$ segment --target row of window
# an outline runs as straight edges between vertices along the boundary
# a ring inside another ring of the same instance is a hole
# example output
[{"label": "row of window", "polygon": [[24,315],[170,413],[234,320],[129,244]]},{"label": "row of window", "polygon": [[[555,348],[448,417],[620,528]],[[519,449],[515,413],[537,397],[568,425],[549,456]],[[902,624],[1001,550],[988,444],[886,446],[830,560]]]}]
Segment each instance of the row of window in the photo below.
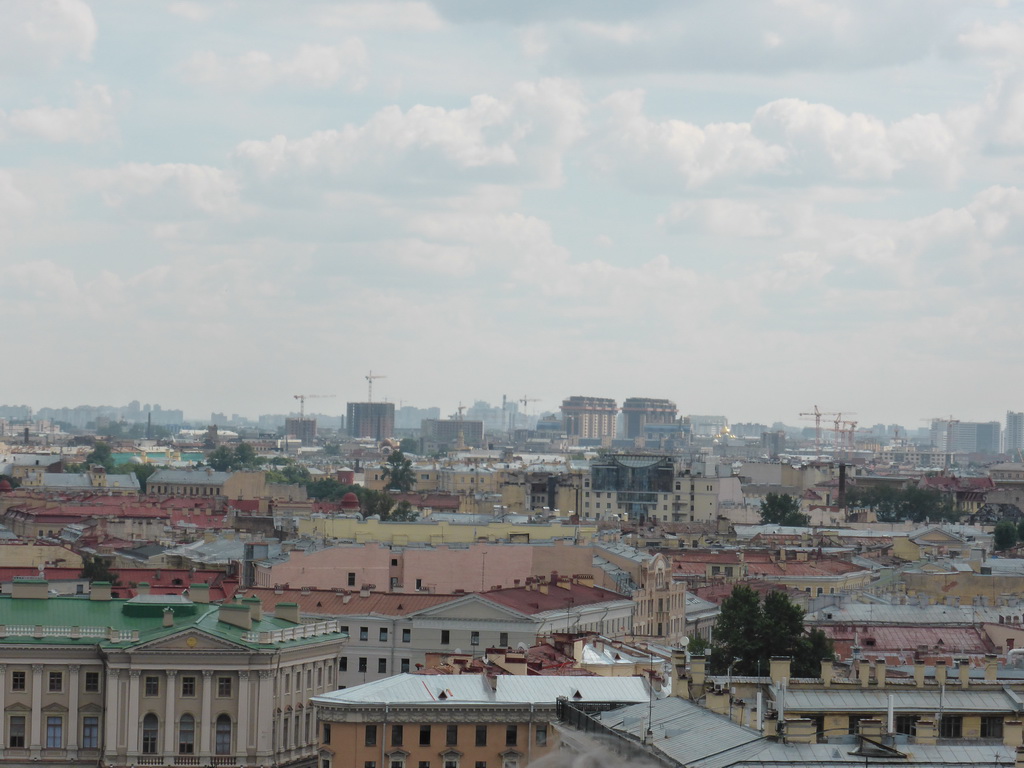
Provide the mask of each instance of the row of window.
[{"label": "row of window", "polygon": [[[393,756],[388,764],[389,768],[408,768],[404,757]],[[504,758],[502,762],[502,768],[518,768],[518,758],[510,756]],[[459,760],[453,757],[444,759],[443,764],[443,768],[459,768]],[[417,768],[431,768],[431,762],[422,760],[417,762]],[[370,761],[364,761],[364,768],[377,768],[377,761],[372,760]],[[474,768],[488,768],[488,761],[475,761]],[[321,768],[331,768],[331,760],[326,758],[321,761]]]},{"label": "row of window", "polygon": [[[64,749],[64,716],[46,716],[45,749]],[[11,715],[8,720],[8,747],[16,749],[25,748],[26,744],[27,717],[22,715]],[[99,716],[84,716],[82,720],[80,747],[84,749],[97,749],[99,745]]]},{"label": "row of window", "polygon": [[[51,693],[63,693],[65,685],[65,673],[61,671],[50,671],[47,675],[47,691]],[[23,692],[28,690],[28,673],[23,670],[15,670],[10,673],[11,692]],[[87,671],[85,674],[84,689],[86,693],[100,693],[100,672]]]},{"label": "row of window", "polygon": [[[327,684],[333,684],[334,678],[334,674],[333,665],[327,664],[323,666],[318,665],[315,669],[305,669],[305,687],[311,691],[314,687],[314,673],[315,675],[315,684],[318,689],[324,685],[324,670],[326,667],[327,673]],[[296,670],[293,674],[285,670],[281,676],[281,682],[283,693],[290,693],[294,681],[294,688],[296,692],[302,690],[302,682],[303,670]]]},{"label": "row of window", "polygon": [[[177,737],[177,753],[186,755],[195,754],[196,734],[196,720],[194,716],[186,713],[181,716],[178,722]],[[215,755],[228,755],[232,753],[232,738],[233,726],[229,714],[220,714],[215,721],[214,744]],[[159,754],[160,725],[158,716],[150,712],[142,719],[142,754]]]},{"label": "row of window", "polygon": [[[392,724],[390,728],[390,746],[395,747],[405,746],[406,728],[405,724]],[[416,743],[420,746],[430,746],[433,737],[434,727],[428,724],[420,724],[418,728]],[[516,724],[506,724],[504,746],[518,746],[520,726]],[[489,726],[485,725],[476,725],[474,729],[474,747],[487,747]],[[457,746],[459,742],[459,725],[450,724],[445,727],[445,746]],[[374,724],[365,725],[364,740],[365,746],[377,746],[379,725]],[[547,724],[540,724],[535,727],[535,745],[540,746],[547,746]],[[330,744],[331,735],[330,724],[324,724],[323,744]]]},{"label": "row of window", "polygon": [[[368,657],[357,657],[357,673],[368,673]],[[383,674],[387,674],[387,658],[379,658],[377,661],[377,672]],[[403,657],[400,661],[400,672],[405,673],[410,672],[410,659]],[[339,662],[339,668],[341,672],[347,672],[349,668],[348,657],[340,657]]]},{"label": "row of window", "polygon": [[[358,632],[358,640],[364,642],[368,641],[370,632],[369,627],[361,626]],[[446,645],[451,643],[451,630],[440,630],[440,643]],[[381,626],[378,630],[378,642],[388,642],[389,629]],[[508,647],[509,634],[506,632],[499,632],[498,647]],[[480,631],[470,631],[470,645],[480,645]],[[406,643],[411,643],[411,628],[403,628],[401,642]],[[340,626],[341,631],[348,634],[349,626]]]}]

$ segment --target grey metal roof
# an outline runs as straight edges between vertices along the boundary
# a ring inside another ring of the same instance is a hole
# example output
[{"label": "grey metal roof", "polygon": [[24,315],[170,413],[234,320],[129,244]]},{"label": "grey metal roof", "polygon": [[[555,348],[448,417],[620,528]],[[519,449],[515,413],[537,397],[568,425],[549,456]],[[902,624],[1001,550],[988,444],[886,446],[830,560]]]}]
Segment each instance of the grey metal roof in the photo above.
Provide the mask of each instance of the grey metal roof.
[{"label": "grey metal roof", "polygon": [[147,481],[147,485],[163,483],[172,484],[194,484],[199,485],[222,484],[230,477],[232,473],[201,470],[185,470],[159,469]]},{"label": "grey metal roof", "polygon": [[560,697],[578,701],[592,701],[647,702],[651,694],[645,682],[639,678],[631,677],[497,676],[493,690],[487,680],[478,675],[417,675],[406,673],[328,693],[312,700],[320,704],[362,704],[387,703],[395,704],[464,703],[554,703]]},{"label": "grey metal roof", "polygon": [[[947,688],[944,693],[934,689],[906,689],[902,688],[870,689],[857,689],[819,688],[810,690],[786,689],[783,701],[786,712],[826,712],[877,713],[886,711],[889,699],[892,695],[894,711],[904,713],[1009,713],[1023,711],[1022,702],[1008,690],[982,691]],[[778,701],[779,691],[776,686],[770,686],[770,694]]]}]

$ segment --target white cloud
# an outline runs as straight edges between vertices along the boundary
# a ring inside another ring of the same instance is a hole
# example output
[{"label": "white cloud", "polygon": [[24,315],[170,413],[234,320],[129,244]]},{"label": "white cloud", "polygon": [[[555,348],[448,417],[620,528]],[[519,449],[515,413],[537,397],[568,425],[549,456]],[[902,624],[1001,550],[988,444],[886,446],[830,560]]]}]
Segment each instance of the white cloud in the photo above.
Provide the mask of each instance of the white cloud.
[{"label": "white cloud", "polygon": [[171,164],[128,163],[113,169],[88,172],[85,177],[90,185],[101,192],[105,202],[112,207],[125,209],[147,218],[170,218],[194,216],[196,212],[230,219],[245,213],[239,199],[238,184],[222,170],[214,167],[180,163]]},{"label": "white cloud", "polygon": [[182,67],[186,77],[196,82],[254,90],[285,84],[316,88],[327,88],[340,83],[354,92],[366,86],[368,60],[366,47],[359,38],[350,38],[337,45],[302,44],[290,57],[276,57],[265,51],[253,50],[232,59],[225,59],[210,51],[194,53]]},{"label": "white cloud", "polygon": [[957,43],[963,51],[1000,62],[1024,64],[1024,20],[1005,20],[995,24],[987,24],[980,22],[975,22],[970,29],[957,35]]},{"label": "white cloud", "polygon": [[0,129],[5,123],[12,133],[18,133],[54,142],[71,142],[90,143],[106,138],[115,132],[116,126],[112,112],[113,100],[108,89],[101,85],[89,87],[78,85],[76,96],[76,105],[72,107],[51,107],[45,106],[26,109],[14,110],[5,118],[0,112]]},{"label": "white cloud", "polygon": [[97,36],[97,25],[89,6],[81,0],[5,0],[0,10],[0,73],[32,73],[37,66],[53,67],[68,58],[90,59]]},{"label": "white cloud", "polygon": [[410,29],[430,31],[439,29],[443,23],[431,4],[427,2],[409,1],[376,0],[372,2],[349,2],[327,6],[317,10],[314,17],[323,25],[351,29]]},{"label": "white cloud", "polygon": [[419,104],[404,111],[394,105],[380,110],[362,125],[349,124],[340,129],[320,131],[298,140],[279,135],[267,141],[250,140],[238,144],[236,158],[263,177],[287,173],[309,175],[324,172],[374,186],[382,183],[411,190],[425,181],[462,176],[467,182],[486,183],[495,171],[504,180],[556,185],[561,181],[563,152],[583,135],[586,107],[578,86],[561,81],[546,80],[538,83],[519,83],[505,99],[483,94],[472,97],[467,107],[451,109]]},{"label": "white cloud", "polygon": [[170,13],[188,20],[197,22],[207,20],[211,15],[213,10],[211,6],[188,0],[179,0],[177,1],[168,3],[167,8]]}]

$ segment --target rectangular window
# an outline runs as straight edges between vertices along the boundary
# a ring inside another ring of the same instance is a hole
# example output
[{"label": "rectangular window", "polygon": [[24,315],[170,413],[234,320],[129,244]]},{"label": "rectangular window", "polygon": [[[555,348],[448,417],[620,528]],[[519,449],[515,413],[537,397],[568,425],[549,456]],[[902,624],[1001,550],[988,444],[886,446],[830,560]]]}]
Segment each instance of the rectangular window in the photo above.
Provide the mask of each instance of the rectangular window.
[{"label": "rectangular window", "polygon": [[380,658],[378,661],[378,673],[383,674],[387,672],[387,660],[384,658]]},{"label": "rectangular window", "polygon": [[419,735],[419,746],[429,746],[431,741],[431,725],[425,724],[420,726]]},{"label": "rectangular window", "polygon": [[316,671],[317,675],[317,688],[322,687],[323,683],[323,668],[318,666]]},{"label": "rectangular window", "polygon": [[507,724],[506,729],[505,746],[516,746],[518,737],[518,726],[515,724]]},{"label": "rectangular window", "polygon": [[356,573],[350,571],[347,575],[347,586],[356,586]]},{"label": "rectangular window", "polygon": [[400,661],[400,671],[403,673],[408,673],[410,670],[410,659],[406,658],[402,658]]},{"label": "rectangular window", "polygon": [[99,718],[96,716],[85,716],[82,722],[82,742],[81,746],[86,749],[94,749],[98,748],[99,736]]},{"label": "rectangular window", "polygon": [[963,722],[962,716],[945,715],[940,719],[939,738],[954,739],[958,739],[962,738]]},{"label": "rectangular window", "polygon": [[48,716],[46,719],[46,748],[51,749],[59,749],[63,747],[63,718],[59,716]]},{"label": "rectangular window", "polygon": [[536,745],[542,747],[547,745],[547,729],[546,725],[537,725],[535,732],[535,741]]},{"label": "rectangular window", "polygon": [[368,627],[360,627],[359,634],[359,641],[368,641]]},{"label": "rectangular window", "polygon": [[483,747],[487,746],[487,725],[477,725],[475,729],[475,746],[479,747]]},{"label": "rectangular window", "polygon": [[509,644],[509,636],[507,632],[501,632],[499,635],[499,647],[504,648],[508,648]]},{"label": "rectangular window", "polygon": [[407,643],[411,642],[411,629],[407,628],[403,628],[402,633],[402,642]]},{"label": "rectangular window", "polygon": [[159,678],[156,676],[146,676],[144,679],[144,695],[150,697],[154,697],[159,695]]},{"label": "rectangular window", "polygon": [[[196,678],[193,676],[183,676],[181,686],[181,697],[194,697],[196,694]],[[286,675],[285,679],[287,682],[288,676]]]},{"label": "rectangular window", "polygon": [[63,673],[58,671],[50,671],[48,677],[48,691],[52,693],[58,693],[62,691],[63,687]]},{"label": "rectangular window", "polygon": [[981,719],[981,729],[980,734],[982,738],[1003,739],[1003,716],[983,716]]},{"label": "rectangular window", "polygon": [[10,716],[8,724],[8,746],[14,748],[25,748],[26,716]]},{"label": "rectangular window", "polygon": [[454,724],[449,724],[446,728],[446,746],[453,746],[458,744],[458,726]]},{"label": "rectangular window", "polygon": [[480,635],[479,631],[472,631],[471,634],[470,643],[472,646],[476,646],[480,644]]},{"label": "rectangular window", "polygon": [[403,746],[404,734],[404,726],[400,724],[396,724],[392,726],[391,737],[391,746]]},{"label": "rectangular window", "polygon": [[312,689],[313,685],[313,669],[306,669],[306,689]]},{"label": "rectangular window", "polygon": [[88,693],[98,693],[100,690],[100,672],[85,672],[85,679],[84,690]]},{"label": "rectangular window", "polygon": [[23,671],[13,671],[11,677],[11,691],[26,691],[26,673]]},{"label": "rectangular window", "polygon": [[476,761],[475,764],[474,768],[487,768],[487,764],[486,761]]},{"label": "rectangular window", "polygon": [[376,746],[377,740],[377,726],[374,724],[368,724],[365,728],[365,735],[364,742],[365,746]]},{"label": "rectangular window", "polygon": [[415,581],[415,589],[418,591],[422,589],[422,579],[417,578]]},{"label": "rectangular window", "polygon": [[430,768],[430,761],[422,761],[422,760],[418,762],[418,768]]},{"label": "rectangular window", "polygon": [[322,743],[328,746],[331,742],[331,726],[328,722],[323,725],[323,734]]},{"label": "rectangular window", "polygon": [[358,657],[358,672],[364,673],[367,672],[367,657]]},{"label": "rectangular window", "polygon": [[376,768],[376,761],[365,761],[364,764],[364,768]]},{"label": "rectangular window", "polygon": [[388,639],[388,629],[383,627],[379,629],[379,642],[386,642]]},{"label": "rectangular window", "polygon": [[218,677],[217,688],[217,696],[223,698],[232,696],[232,677]]},{"label": "rectangular window", "polygon": [[440,640],[441,644],[445,644],[446,645],[450,643],[450,630],[441,630],[440,635]]},{"label": "rectangular window", "polygon": [[339,657],[339,672],[347,672],[348,668],[348,661],[347,657]]},{"label": "rectangular window", "polygon": [[896,733],[911,736],[916,736],[916,724],[919,717],[915,715],[896,715],[894,719],[894,725]]}]

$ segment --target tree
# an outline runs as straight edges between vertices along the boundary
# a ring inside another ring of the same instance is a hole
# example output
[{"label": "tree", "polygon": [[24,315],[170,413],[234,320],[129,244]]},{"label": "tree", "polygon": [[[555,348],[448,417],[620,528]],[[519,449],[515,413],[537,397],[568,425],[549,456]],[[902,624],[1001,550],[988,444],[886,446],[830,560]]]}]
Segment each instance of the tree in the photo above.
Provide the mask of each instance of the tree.
[{"label": "tree", "polygon": [[1024,541],[1024,519],[1021,519],[1017,525],[1017,537],[1018,541]]},{"label": "tree", "polygon": [[119,579],[117,575],[110,571],[107,561],[97,556],[87,556],[83,558],[83,568],[80,574],[80,578],[85,578],[91,581],[106,581],[113,585],[118,583]]},{"label": "tree", "polygon": [[403,453],[411,453],[415,454],[419,452],[420,448],[420,441],[414,438],[403,438],[400,442],[400,446],[399,450]]},{"label": "tree", "polygon": [[760,506],[761,523],[766,524],[772,524],[786,526],[807,526],[810,521],[809,516],[800,512],[799,503],[796,498],[788,494],[768,493]]},{"label": "tree", "polygon": [[222,445],[213,450],[206,458],[206,462],[210,467],[216,471],[221,472],[230,471],[234,458],[234,451],[226,445]]},{"label": "tree", "polygon": [[391,495],[384,491],[364,490],[360,496],[361,507],[364,518],[375,516],[379,516],[382,521],[388,519],[392,508],[395,504],[395,500]]},{"label": "tree", "polygon": [[722,603],[721,612],[715,625],[711,647],[711,668],[717,674],[725,673],[734,661],[734,674],[753,675],[768,671],[771,656],[787,656],[792,658],[792,675],[796,677],[811,677],[820,675],[820,660],[834,656],[832,642],[819,629],[805,633],[803,622],[803,611],[782,592],[771,591],[762,603],[756,592],[743,585],[737,585],[730,596]]},{"label": "tree", "polygon": [[419,519],[419,513],[413,509],[412,505],[407,501],[403,500],[398,502],[396,506],[391,510],[387,518],[388,521],[397,522],[413,522]]},{"label": "tree", "polygon": [[687,638],[689,642],[688,643],[686,649],[691,655],[703,655],[710,647],[709,643],[702,635],[692,635]]},{"label": "tree", "polygon": [[383,477],[388,489],[404,492],[410,492],[415,485],[416,479],[411,460],[407,459],[401,449],[391,453],[388,457],[382,472]]},{"label": "tree", "polygon": [[114,461],[111,448],[106,442],[97,442],[91,452],[87,454],[85,463],[89,466],[98,465],[103,466],[109,473],[114,467]]},{"label": "tree", "polygon": [[255,470],[260,468],[265,461],[256,454],[254,447],[247,443],[241,442],[232,447],[223,444],[207,455],[206,462],[210,467],[219,472],[245,470]]},{"label": "tree", "polygon": [[1002,520],[994,527],[994,547],[996,551],[1004,551],[1013,548],[1016,544],[1018,540],[1017,526],[1011,520]]}]

